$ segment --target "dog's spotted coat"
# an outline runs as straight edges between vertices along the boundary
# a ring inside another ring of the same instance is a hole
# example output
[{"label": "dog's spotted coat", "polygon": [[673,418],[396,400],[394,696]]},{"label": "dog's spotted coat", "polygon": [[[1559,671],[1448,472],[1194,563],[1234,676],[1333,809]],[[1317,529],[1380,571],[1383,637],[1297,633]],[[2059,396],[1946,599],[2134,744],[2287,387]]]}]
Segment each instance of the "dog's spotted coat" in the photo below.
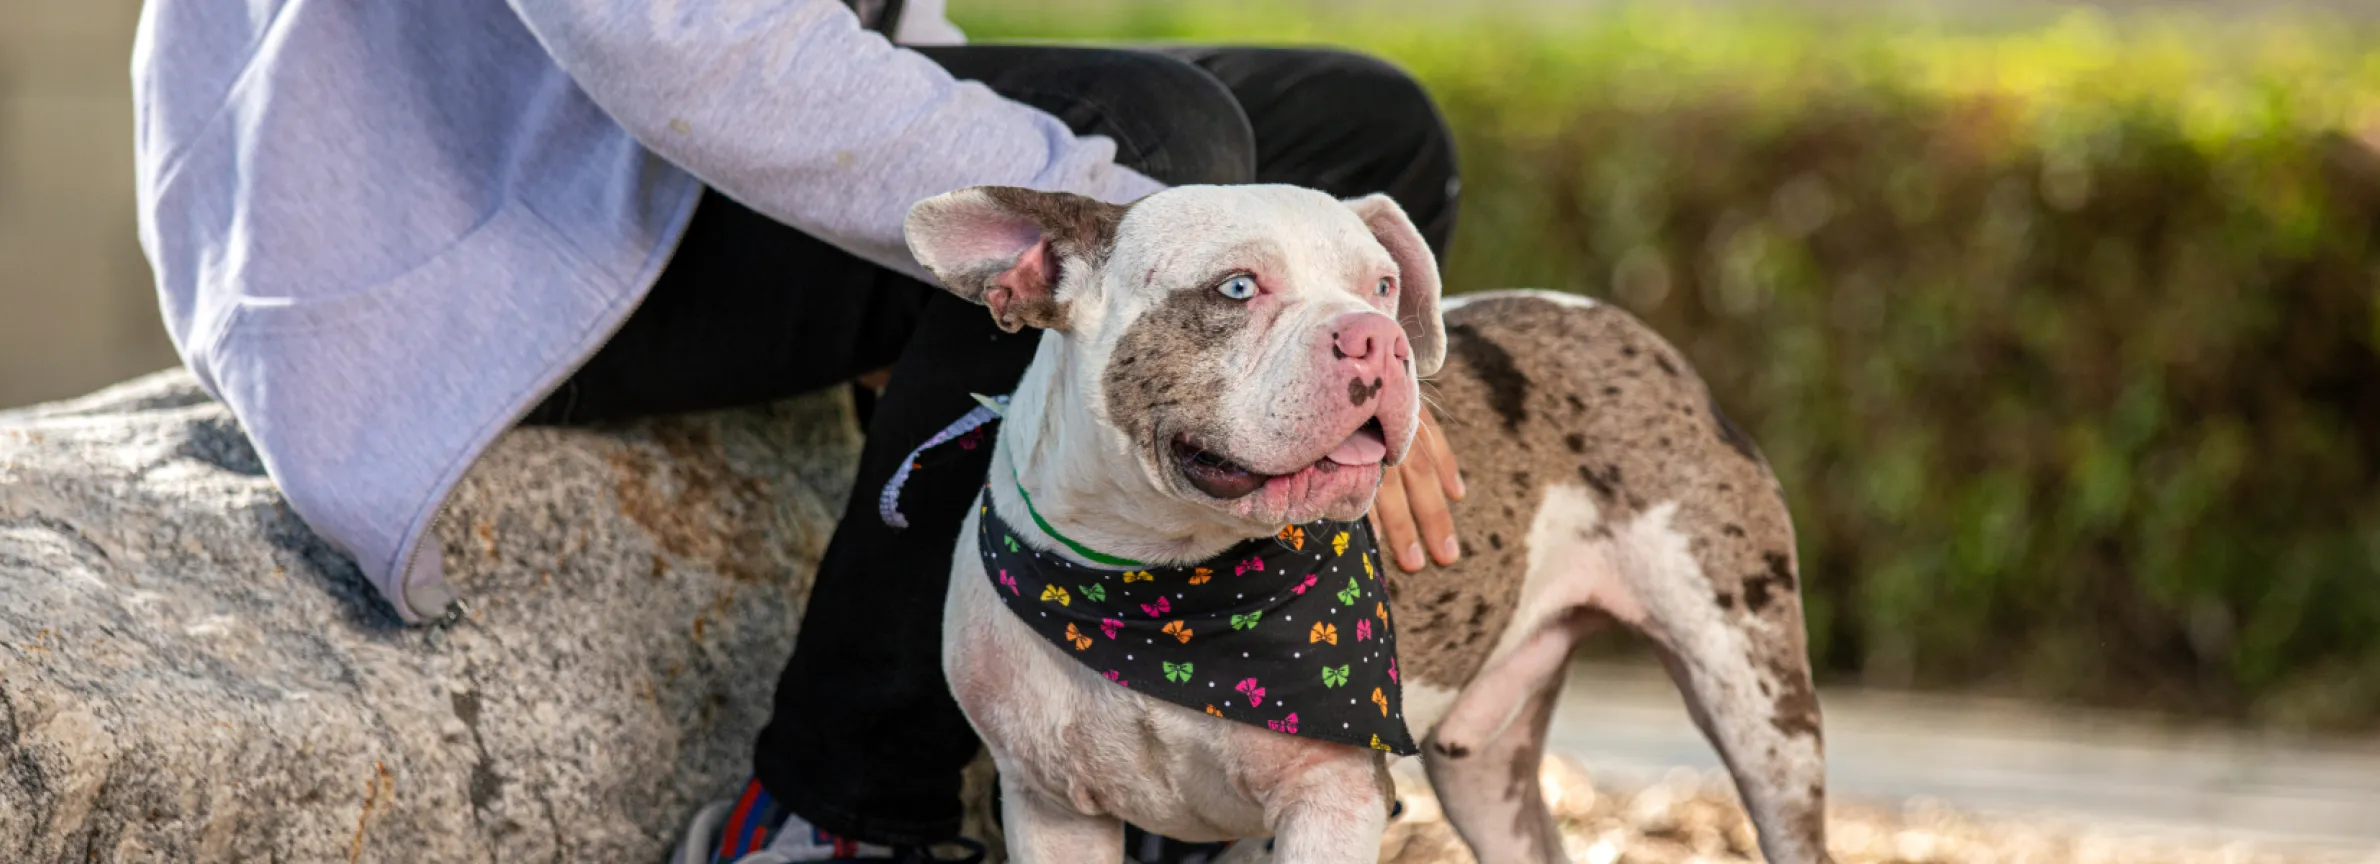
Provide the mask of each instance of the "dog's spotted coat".
[{"label": "dog's spotted coat", "polygon": [[[1274,530],[1188,490],[1172,472],[1172,441],[1226,442],[1263,455],[1314,446],[1291,434],[1365,411],[1385,424],[1393,458],[1405,445],[1415,398],[1427,394],[1465,470],[1470,495],[1454,511],[1468,548],[1460,564],[1390,577],[1410,726],[1423,740],[1424,766],[1449,818],[1483,862],[1564,860],[1534,777],[1566,661],[1585,632],[1614,620],[1656,644],[1698,722],[1732,770],[1772,862],[1825,862],[1823,728],[1807,670],[1792,528],[1773,476],[1748,437],[1725,418],[1681,355],[1641,323],[1617,309],[1547,291],[1478,293],[1439,304],[1435,265],[1401,214],[1378,198],[1338,205],[1308,193],[1238,187],[1173,190],[1125,209],[1013,191],[961,193],[920,206],[912,246],[959,294],[982,300],[1003,323],[1059,327],[1019,390],[998,446],[1069,533],[1119,519],[1140,527],[1087,542],[1141,560],[1202,554]],[[1009,846],[1031,860],[1113,862],[1117,818],[1185,839],[1276,835],[1281,861],[1372,861],[1389,792],[1378,756],[1249,729],[1129,693],[1075,667],[1011,619],[962,555],[950,598],[945,657],[958,698],[991,746],[1011,795]],[[1366,308],[1402,319],[1402,371],[1345,373],[1350,357],[1325,329]],[[1211,290],[1219,266],[1264,274],[1276,296],[1262,315]],[[1031,244],[984,256],[978,248],[1013,235]],[[1243,843],[1240,861],[1264,856]]]}]

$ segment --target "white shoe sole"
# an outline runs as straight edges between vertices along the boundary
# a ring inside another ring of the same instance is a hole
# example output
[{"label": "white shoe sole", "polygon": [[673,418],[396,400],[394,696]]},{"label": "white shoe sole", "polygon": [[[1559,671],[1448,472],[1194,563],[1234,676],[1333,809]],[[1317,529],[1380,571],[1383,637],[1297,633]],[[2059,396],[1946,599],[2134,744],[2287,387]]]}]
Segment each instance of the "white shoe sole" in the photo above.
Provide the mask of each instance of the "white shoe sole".
[{"label": "white shoe sole", "polygon": [[671,864],[709,864],[717,845],[718,835],[736,803],[734,799],[723,799],[703,807],[691,820],[687,829],[686,836]]}]

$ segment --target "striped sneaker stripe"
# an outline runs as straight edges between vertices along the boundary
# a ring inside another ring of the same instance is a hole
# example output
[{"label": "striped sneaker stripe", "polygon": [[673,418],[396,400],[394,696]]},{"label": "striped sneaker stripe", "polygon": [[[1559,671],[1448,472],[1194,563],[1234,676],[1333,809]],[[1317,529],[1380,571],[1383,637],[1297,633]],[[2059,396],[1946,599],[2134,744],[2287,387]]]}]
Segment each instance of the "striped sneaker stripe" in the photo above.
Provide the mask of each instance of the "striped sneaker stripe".
[{"label": "striped sneaker stripe", "polygon": [[[748,821],[747,835],[741,844],[741,848],[747,853],[764,848],[769,832],[769,816],[773,808],[773,800],[764,788],[760,788],[750,810]],[[753,787],[758,788],[758,783],[754,782]]]},{"label": "striped sneaker stripe", "polygon": [[756,800],[765,793],[755,778],[748,782],[721,835],[720,845],[714,857],[714,864],[728,864],[748,853],[749,849],[744,843],[748,825],[758,821],[754,812]]}]

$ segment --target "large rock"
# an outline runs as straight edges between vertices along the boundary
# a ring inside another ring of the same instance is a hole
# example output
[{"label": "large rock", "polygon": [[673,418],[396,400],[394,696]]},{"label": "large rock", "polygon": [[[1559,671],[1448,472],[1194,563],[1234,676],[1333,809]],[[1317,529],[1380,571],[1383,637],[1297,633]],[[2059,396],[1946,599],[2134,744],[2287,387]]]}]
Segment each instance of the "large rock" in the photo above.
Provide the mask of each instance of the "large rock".
[{"label": "large rock", "polygon": [[819,395],[765,408],[583,431],[532,429],[511,433],[474,469],[438,531],[470,615],[448,629],[403,627],[348,562],[308,532],[274,490],[232,418],[182,374],[166,372],[75,401],[0,416],[0,861],[658,861],[693,808],[736,787],[796,627],[801,599],[850,481],[859,436],[841,399]]}]

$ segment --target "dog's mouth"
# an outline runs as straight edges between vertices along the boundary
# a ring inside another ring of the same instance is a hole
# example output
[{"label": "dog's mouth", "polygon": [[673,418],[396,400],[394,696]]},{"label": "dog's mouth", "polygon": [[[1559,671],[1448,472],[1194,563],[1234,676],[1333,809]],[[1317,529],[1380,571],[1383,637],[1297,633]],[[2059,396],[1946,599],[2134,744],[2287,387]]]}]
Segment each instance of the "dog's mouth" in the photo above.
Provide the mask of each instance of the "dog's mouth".
[{"label": "dog's mouth", "polygon": [[1368,420],[1326,454],[1296,471],[1283,474],[1269,474],[1256,471],[1184,436],[1177,437],[1171,445],[1181,474],[1188,483],[1202,493],[1221,500],[1234,500],[1253,494],[1274,479],[1306,472],[1335,473],[1343,468],[1375,465],[1383,461],[1387,452],[1385,432],[1377,417]]}]

